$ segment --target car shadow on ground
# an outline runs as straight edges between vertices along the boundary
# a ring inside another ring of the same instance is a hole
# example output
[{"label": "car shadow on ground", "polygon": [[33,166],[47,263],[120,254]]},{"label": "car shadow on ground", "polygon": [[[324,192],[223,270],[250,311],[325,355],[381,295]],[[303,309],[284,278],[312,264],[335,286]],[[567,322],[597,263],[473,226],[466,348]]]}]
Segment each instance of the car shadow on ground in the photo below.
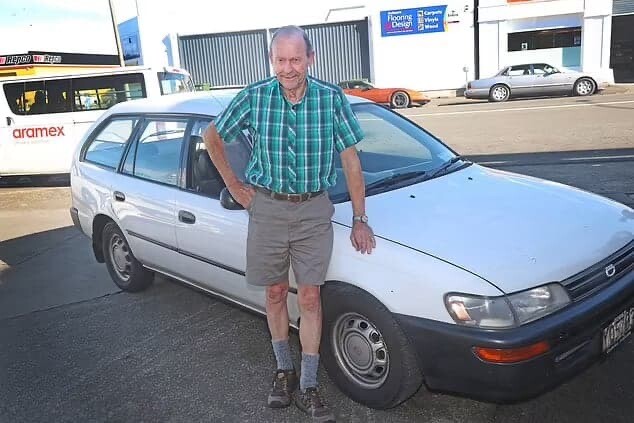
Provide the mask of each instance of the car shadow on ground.
[{"label": "car shadow on ground", "polygon": [[575,103],[591,103],[596,96],[610,94],[612,93],[597,93],[592,96],[584,97],[578,97],[573,95],[553,96],[524,96],[511,98],[504,102],[493,102],[486,99],[469,99],[462,97],[463,98],[458,97],[453,101],[443,102],[435,105],[439,107],[478,104],[496,104],[500,105],[512,103],[516,103],[534,100],[548,100],[571,99],[575,101]]},{"label": "car shadow on ground", "polygon": [[27,235],[3,241],[0,242],[0,260],[10,266],[16,266],[44,252],[59,246],[68,240],[81,235],[77,229],[73,226],[65,227]]}]

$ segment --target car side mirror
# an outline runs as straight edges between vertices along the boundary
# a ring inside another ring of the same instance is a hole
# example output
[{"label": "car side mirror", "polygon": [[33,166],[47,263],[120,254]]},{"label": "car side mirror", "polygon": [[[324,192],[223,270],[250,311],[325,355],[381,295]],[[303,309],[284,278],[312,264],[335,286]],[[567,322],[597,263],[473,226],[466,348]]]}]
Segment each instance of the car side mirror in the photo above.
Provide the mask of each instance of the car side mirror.
[{"label": "car side mirror", "polygon": [[227,188],[225,186],[220,193],[220,202],[223,208],[230,210],[240,210],[245,208],[234,199]]}]

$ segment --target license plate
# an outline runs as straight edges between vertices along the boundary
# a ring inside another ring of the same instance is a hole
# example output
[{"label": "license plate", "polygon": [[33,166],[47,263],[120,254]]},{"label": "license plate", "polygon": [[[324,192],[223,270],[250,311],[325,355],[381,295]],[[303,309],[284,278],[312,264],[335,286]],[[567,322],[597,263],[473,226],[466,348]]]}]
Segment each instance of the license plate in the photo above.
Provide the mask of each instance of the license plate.
[{"label": "license plate", "polygon": [[634,305],[624,310],[618,315],[603,329],[602,336],[603,341],[602,344],[602,349],[605,354],[609,353],[624,340],[630,335],[634,326]]}]

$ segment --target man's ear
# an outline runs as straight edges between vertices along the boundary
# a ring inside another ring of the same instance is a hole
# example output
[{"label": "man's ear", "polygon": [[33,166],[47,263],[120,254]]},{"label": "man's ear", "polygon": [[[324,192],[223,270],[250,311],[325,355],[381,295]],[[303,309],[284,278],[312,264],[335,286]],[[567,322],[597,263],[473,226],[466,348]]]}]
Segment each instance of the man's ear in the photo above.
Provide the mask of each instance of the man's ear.
[{"label": "man's ear", "polygon": [[315,53],[313,50],[308,56],[308,66],[311,67],[314,65],[315,57]]}]

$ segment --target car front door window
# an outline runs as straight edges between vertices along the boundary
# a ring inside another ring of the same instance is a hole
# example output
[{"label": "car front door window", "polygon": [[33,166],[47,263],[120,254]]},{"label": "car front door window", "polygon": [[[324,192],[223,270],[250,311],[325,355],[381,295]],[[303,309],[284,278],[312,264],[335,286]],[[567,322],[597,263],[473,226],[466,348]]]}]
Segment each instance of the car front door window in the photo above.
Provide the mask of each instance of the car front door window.
[{"label": "car front door window", "polygon": [[[215,198],[219,198],[220,193],[225,186],[224,182],[220,174],[211,160],[203,140],[203,135],[205,130],[209,124],[211,120],[199,120],[193,124],[189,146],[187,189],[193,191]],[[250,157],[251,148],[247,139],[243,134],[240,134],[237,139],[230,143],[225,144],[225,153],[228,161],[232,169],[238,178],[242,180]]]}]

